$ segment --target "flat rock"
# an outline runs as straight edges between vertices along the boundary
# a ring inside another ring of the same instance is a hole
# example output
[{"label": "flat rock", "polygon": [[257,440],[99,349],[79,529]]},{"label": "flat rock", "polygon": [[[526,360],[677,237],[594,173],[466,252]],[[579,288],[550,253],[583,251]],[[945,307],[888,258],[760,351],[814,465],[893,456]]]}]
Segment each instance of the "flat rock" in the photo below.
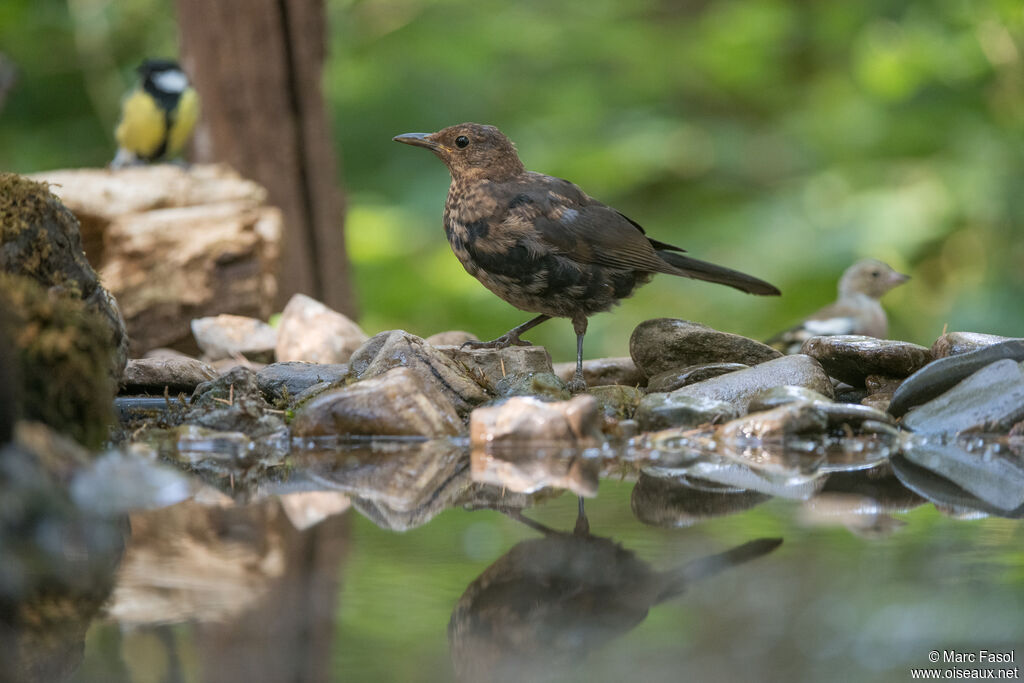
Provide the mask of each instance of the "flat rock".
[{"label": "flat rock", "polygon": [[[584,378],[588,387],[619,385],[634,387],[646,385],[646,377],[639,371],[631,357],[613,357],[587,360],[583,361],[583,368]],[[554,364],[554,371],[563,381],[568,382],[573,378],[576,367],[576,362],[570,362]]]},{"label": "flat rock", "polygon": [[346,363],[355,351],[367,341],[368,336],[358,325],[346,316],[331,309],[322,303],[302,294],[295,294],[284,308],[278,329],[275,351],[276,359],[281,362],[298,361],[326,364]]},{"label": "flat rock", "polygon": [[252,361],[264,363],[272,361],[278,333],[267,323],[250,317],[226,314],[215,316],[199,318],[191,320],[191,330],[206,360],[213,361],[236,358],[240,356]]},{"label": "flat rock", "polygon": [[967,353],[1012,339],[1007,337],[988,334],[969,332],[949,332],[939,337],[933,344],[931,348],[932,358],[937,359]]},{"label": "flat rock", "polygon": [[465,367],[471,375],[482,380],[483,384],[492,386],[508,376],[537,373],[552,373],[552,365],[550,356],[545,348],[538,346],[513,346],[502,349],[478,348],[463,348],[453,345],[435,346],[440,351],[456,363]]},{"label": "flat rock", "polygon": [[266,398],[272,402],[283,399],[286,395],[293,398],[315,385],[325,382],[331,383],[338,382],[346,376],[348,371],[348,364],[324,364],[300,362],[280,362],[268,365],[257,372],[257,383]]},{"label": "flat rock", "polygon": [[707,363],[687,367],[677,370],[669,370],[653,376],[648,380],[647,389],[651,392],[667,392],[708,379],[739,370],[745,369],[750,366],[740,363]]},{"label": "flat rock", "polygon": [[1019,363],[1011,359],[1003,359],[992,363],[971,375],[944,393],[928,402],[913,409],[903,417],[902,426],[910,431],[926,433],[956,433],[966,431],[1006,432],[1018,421],[1024,418],[1024,371]]},{"label": "flat rock", "polygon": [[630,342],[630,354],[636,365],[647,378],[668,371],[701,364],[731,362],[752,366],[782,356],[779,351],[757,341],[738,335],[719,331],[698,323],[677,319],[662,318],[644,321],[633,331]]},{"label": "flat rock", "polygon": [[642,431],[654,431],[671,428],[691,429],[701,425],[719,423],[735,418],[738,414],[736,408],[728,402],[707,397],[681,395],[677,393],[659,393],[646,394],[637,405],[634,417]]},{"label": "flat rock", "polygon": [[370,379],[366,379],[342,388],[323,392],[300,407],[291,425],[295,436],[321,436],[344,435],[444,437],[458,435],[464,431],[463,423],[446,393],[434,383],[426,380],[412,369],[405,367],[396,367]]},{"label": "flat rock", "polygon": [[935,360],[905,380],[894,393],[889,409],[890,413],[896,416],[903,415],[911,407],[925,402],[940,395],[973,373],[997,360],[1010,359],[1020,362],[1024,360],[1024,339],[1012,339],[1007,341],[997,343],[974,351]]},{"label": "flat rock", "polygon": [[566,446],[596,446],[601,437],[601,421],[597,401],[593,396],[583,394],[566,401],[548,402],[525,396],[511,398],[501,404],[478,408],[472,412],[470,419],[470,440],[472,449],[485,449],[497,446],[516,446],[542,443]]},{"label": "flat rock", "polygon": [[163,394],[165,388],[172,394],[184,391],[191,392],[201,383],[215,379],[217,374],[209,365],[197,359],[186,357],[154,358],[132,359],[127,362],[122,380],[123,393],[150,393]]},{"label": "flat rock", "polygon": [[479,341],[478,337],[470,332],[459,330],[451,330],[437,333],[426,338],[425,341],[430,344],[436,346],[460,346],[466,342]]},{"label": "flat rock", "polygon": [[740,414],[746,412],[749,403],[759,392],[774,387],[790,385],[803,387],[817,392],[827,397],[832,397],[833,388],[830,379],[817,361],[807,355],[795,354],[774,359],[746,369],[726,374],[678,389],[671,394],[716,399],[731,403]]},{"label": "flat rock", "polygon": [[906,377],[927,364],[931,359],[929,349],[912,343],[894,340],[883,340],[865,336],[845,335],[811,337],[804,342],[801,352],[818,360],[829,375],[857,387],[863,386],[867,375],[884,375],[897,378]]},{"label": "flat rock", "polygon": [[426,343],[423,339],[402,330],[393,330],[379,333],[370,339],[351,356],[349,363],[349,380],[362,380],[375,377],[397,367],[407,367],[420,376],[423,380],[434,384],[460,414],[468,413],[471,409],[489,398],[482,386],[462,367],[438,349]]}]

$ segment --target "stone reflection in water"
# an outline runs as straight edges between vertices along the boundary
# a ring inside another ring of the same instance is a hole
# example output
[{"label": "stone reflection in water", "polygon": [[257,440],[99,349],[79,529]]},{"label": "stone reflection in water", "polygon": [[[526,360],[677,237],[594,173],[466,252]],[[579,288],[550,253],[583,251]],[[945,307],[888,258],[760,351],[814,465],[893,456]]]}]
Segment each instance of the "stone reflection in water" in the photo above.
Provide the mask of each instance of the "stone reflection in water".
[{"label": "stone reflection in water", "polygon": [[[331,652],[341,566],[348,549],[348,517],[335,514],[306,529],[298,529],[292,520],[297,502],[291,500],[291,512],[274,497],[256,505],[236,506],[223,498],[219,504],[184,503],[170,508],[131,514],[132,536],[107,613],[122,626],[133,627],[123,635],[122,656],[135,680],[158,680],[189,668],[181,659],[194,647],[202,679],[223,683],[260,681],[329,680],[331,669]],[[156,633],[161,651],[146,659],[134,646],[147,633]],[[165,629],[164,624],[193,623],[190,644],[187,631]]]},{"label": "stone reflection in water", "polygon": [[681,594],[691,584],[733,566],[761,557],[778,547],[782,539],[758,539],[717,555],[701,558],[670,570],[658,571],[612,540],[591,535],[581,499],[579,516],[573,533],[555,531],[517,514],[512,515],[545,535],[541,538],[519,543],[485,570],[465,591],[454,608],[447,632],[454,667],[459,681],[542,680],[564,676],[563,668],[575,664],[589,652],[630,631],[644,620],[650,608]]},{"label": "stone reflection in water", "polygon": [[636,517],[645,524],[662,527],[686,527],[705,520],[737,513],[750,509],[770,499],[769,495],[753,491],[739,489],[681,475],[654,476],[645,473],[641,475],[631,493],[631,507]]}]

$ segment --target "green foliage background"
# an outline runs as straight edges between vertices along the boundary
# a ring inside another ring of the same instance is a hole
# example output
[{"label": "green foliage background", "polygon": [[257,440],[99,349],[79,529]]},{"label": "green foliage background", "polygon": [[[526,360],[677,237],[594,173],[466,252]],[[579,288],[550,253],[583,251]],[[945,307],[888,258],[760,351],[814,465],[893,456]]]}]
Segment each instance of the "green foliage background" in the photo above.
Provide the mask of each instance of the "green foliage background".
[{"label": "green foliage background", "polygon": [[[626,355],[630,331],[643,318],[680,316],[756,337],[769,335],[831,300],[838,274],[860,256],[879,257],[915,278],[886,297],[892,336],[929,345],[944,327],[1024,336],[1024,8],[1018,0],[761,0],[590,2],[467,0],[335,0],[328,3],[331,51],[324,82],[350,200],[347,231],[366,330],[402,327],[422,335],[460,327],[490,339],[526,318],[469,278],[450,254],[439,227],[448,173],[431,154],[391,143],[391,136],[470,120],[497,124],[516,141],[527,167],[569,178],[644,225],[654,237],[686,247],[693,255],[751,272],[781,286],[782,299],[761,299],[703,283],[659,277],[616,311],[593,318],[586,355]],[[155,0],[6,0],[0,8],[0,49],[17,65],[21,77],[0,115],[0,168],[22,172],[104,163],[111,157],[118,96],[131,82],[133,66],[145,55],[175,54],[176,34],[172,3]],[[571,359],[575,344],[567,321],[539,327],[530,339],[550,346],[557,360]]]}]

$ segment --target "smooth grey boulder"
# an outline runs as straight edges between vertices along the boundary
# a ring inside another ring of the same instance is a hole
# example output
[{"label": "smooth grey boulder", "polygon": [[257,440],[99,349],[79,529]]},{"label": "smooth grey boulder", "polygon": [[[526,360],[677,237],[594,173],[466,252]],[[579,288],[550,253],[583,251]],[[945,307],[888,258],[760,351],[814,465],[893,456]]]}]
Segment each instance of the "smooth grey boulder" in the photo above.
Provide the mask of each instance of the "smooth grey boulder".
[{"label": "smooth grey boulder", "polygon": [[465,369],[439,350],[418,337],[402,330],[393,330],[379,333],[370,339],[352,355],[349,361],[348,379],[352,381],[363,380],[379,376],[396,367],[407,367],[424,380],[435,385],[448,399],[460,414],[468,413],[471,409],[489,398],[485,390]]},{"label": "smooth grey boulder", "polygon": [[121,383],[123,393],[153,393],[162,394],[166,388],[170,393],[191,392],[201,383],[215,379],[218,375],[209,365],[197,359],[186,357],[169,357],[132,359],[126,364]]},{"label": "smooth grey boulder", "polygon": [[470,374],[492,386],[507,376],[545,372],[552,373],[552,364],[550,356],[543,346],[511,346],[503,349],[481,348],[461,348],[460,346],[448,345],[434,347],[458,364],[464,366]]},{"label": "smooth grey boulder", "polygon": [[426,380],[410,368],[396,367],[378,376],[337,389],[323,392],[299,407],[291,426],[295,436],[333,436],[342,435],[442,437],[459,435],[464,432],[464,425],[446,393],[434,383]]},{"label": "smooth grey boulder", "polygon": [[707,363],[687,367],[677,370],[669,370],[650,377],[647,383],[648,392],[668,392],[692,384],[735,371],[746,369],[748,365],[740,363]]},{"label": "smooth grey boulder", "polygon": [[699,364],[733,362],[751,366],[782,356],[779,351],[757,341],[738,335],[719,331],[699,323],[676,319],[661,318],[644,321],[633,331],[630,341],[630,355],[638,368],[646,377]]},{"label": "smooth grey boulder", "polygon": [[829,398],[834,394],[831,380],[816,360],[806,355],[796,354],[789,356],[783,356],[746,369],[726,374],[678,389],[671,394],[721,400],[733,404],[739,414],[745,413],[751,400],[761,391],[774,387],[792,385],[811,389]]},{"label": "smooth grey boulder", "polygon": [[995,335],[970,332],[949,332],[939,337],[933,344],[931,348],[932,357],[936,359],[968,353],[999,343],[1010,340],[1011,338]]},{"label": "smooth grey boulder", "polygon": [[334,383],[343,379],[349,370],[346,363],[326,364],[292,361],[274,363],[257,371],[258,386],[268,400],[275,402],[287,397],[294,398],[309,388],[322,382]]},{"label": "smooth grey boulder", "polygon": [[649,393],[641,399],[633,416],[642,431],[655,431],[671,428],[690,429],[706,424],[721,423],[737,416],[737,409],[730,403],[712,398],[681,395],[674,393]]},{"label": "smooth grey boulder", "polygon": [[856,387],[863,386],[868,375],[884,375],[892,377],[906,377],[921,368],[931,360],[929,349],[912,343],[894,340],[882,340],[871,337],[853,335],[813,336],[804,342],[801,352],[818,360],[829,375]]},{"label": "smooth grey boulder", "polygon": [[1024,371],[1019,363],[1011,359],[1003,359],[990,364],[974,373],[944,393],[928,402],[913,409],[903,417],[902,426],[910,431],[935,434],[949,434],[967,431],[1006,432],[1018,421],[1024,418]]},{"label": "smooth grey boulder", "polygon": [[1020,362],[1024,360],[1024,339],[1012,339],[969,352],[935,360],[905,380],[894,393],[888,411],[897,417],[903,415],[910,408],[935,398],[975,372],[997,360],[1010,359]]},{"label": "smooth grey boulder", "polygon": [[[630,357],[613,357],[587,360],[583,361],[583,368],[584,378],[588,387],[615,385],[621,385],[633,387],[644,386],[647,380]],[[554,364],[554,371],[563,381],[568,382],[573,378],[577,364],[571,361]]]}]

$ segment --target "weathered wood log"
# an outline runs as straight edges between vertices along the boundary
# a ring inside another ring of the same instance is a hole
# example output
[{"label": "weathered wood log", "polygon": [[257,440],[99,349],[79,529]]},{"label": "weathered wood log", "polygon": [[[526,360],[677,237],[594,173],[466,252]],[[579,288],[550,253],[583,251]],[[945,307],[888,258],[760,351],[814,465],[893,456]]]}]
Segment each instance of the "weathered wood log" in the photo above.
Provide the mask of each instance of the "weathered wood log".
[{"label": "weathered wood log", "polygon": [[75,169],[39,173],[33,178],[51,183],[53,192],[75,213],[81,223],[84,248],[106,287],[118,299],[131,340],[130,355],[135,358],[152,348],[169,347],[193,353],[197,350],[188,325],[192,318],[227,313],[265,318],[273,312],[282,218],[279,210],[266,204],[267,192],[256,183],[243,179],[226,167],[157,165],[112,171],[104,169]]}]

